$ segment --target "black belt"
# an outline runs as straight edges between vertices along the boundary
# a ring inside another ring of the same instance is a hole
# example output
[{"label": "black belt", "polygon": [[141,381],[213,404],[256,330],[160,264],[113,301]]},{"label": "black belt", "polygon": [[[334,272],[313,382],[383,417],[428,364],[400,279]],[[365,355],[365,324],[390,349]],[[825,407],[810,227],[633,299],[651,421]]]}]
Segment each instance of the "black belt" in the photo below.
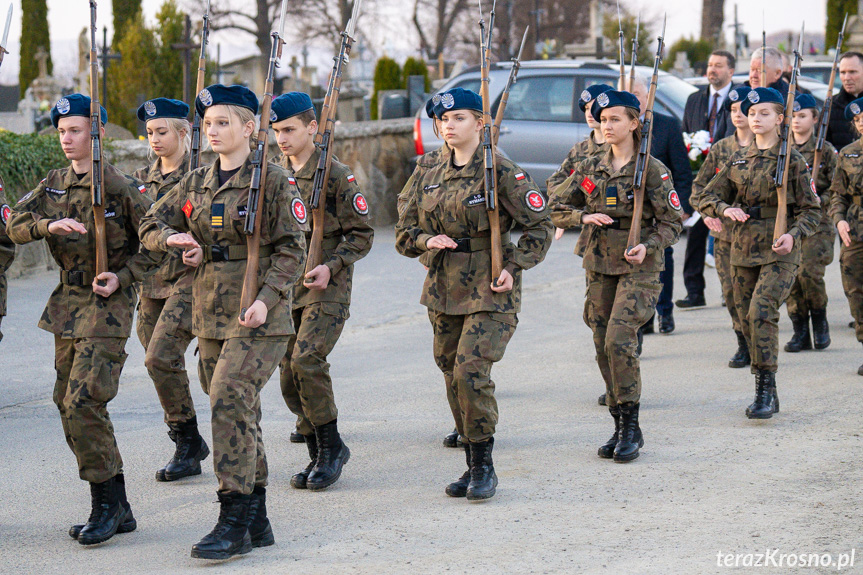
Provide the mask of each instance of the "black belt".
[{"label": "black belt", "polygon": [[[777,207],[747,206],[740,208],[752,219],[756,220],[775,219],[777,215],[778,209]],[[788,217],[793,217],[794,213],[794,209],[793,205],[787,205],[787,213]]]},{"label": "black belt", "polygon": [[[203,246],[203,260],[209,262],[219,262],[245,260],[248,254],[247,245],[235,245],[225,246],[214,245],[210,246]],[[270,257],[274,252],[272,244],[260,245],[259,252],[259,258]]]},{"label": "black belt", "polygon": [[75,270],[61,270],[60,275],[60,282],[66,285],[84,287],[91,285],[95,276],[90,272]]},{"label": "black belt", "polygon": [[[624,230],[629,230],[632,226],[632,218],[623,217],[615,219],[611,224],[608,224],[600,227],[605,229]],[[655,219],[651,219],[649,220],[644,220],[642,223],[642,227],[649,227],[655,225]]]},{"label": "black belt", "polygon": [[[462,252],[462,253],[489,250],[491,247],[491,236],[487,234],[482,236],[465,238],[453,239],[457,244],[457,248],[450,248],[449,251],[457,253]],[[506,236],[502,236],[502,243],[505,243],[503,239]]]}]

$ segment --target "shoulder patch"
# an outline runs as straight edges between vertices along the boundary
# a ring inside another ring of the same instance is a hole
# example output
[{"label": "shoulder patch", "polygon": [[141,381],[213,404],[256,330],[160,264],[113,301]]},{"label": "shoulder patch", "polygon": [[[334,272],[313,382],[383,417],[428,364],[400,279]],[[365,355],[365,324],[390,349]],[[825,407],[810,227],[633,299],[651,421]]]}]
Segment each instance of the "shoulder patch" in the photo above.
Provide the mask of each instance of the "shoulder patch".
[{"label": "shoulder patch", "polygon": [[524,197],[526,206],[534,212],[542,212],[546,207],[546,201],[544,196],[539,191],[533,190],[529,190]]},{"label": "shoulder patch", "polygon": [[291,205],[291,211],[293,215],[297,222],[301,224],[305,224],[307,220],[307,213],[306,206],[300,198],[293,198]]},{"label": "shoulder patch", "polygon": [[355,181],[355,177],[353,174],[349,174],[346,179],[349,183],[354,183]]},{"label": "shoulder patch", "polygon": [[669,175],[666,171],[665,173],[661,174],[661,178],[664,182],[665,181],[669,179]]},{"label": "shoulder patch", "polygon": [[592,194],[596,187],[595,183],[591,181],[589,177],[585,176],[580,185],[588,194]]},{"label": "shoulder patch", "polygon": [[672,189],[667,196],[667,200],[669,204],[674,210],[679,211],[681,210],[681,203],[678,195],[676,190]]},{"label": "shoulder patch", "polygon": [[138,191],[142,194],[146,193],[147,189],[145,185],[138,185],[137,187]]},{"label": "shoulder patch", "polygon": [[360,215],[367,215],[369,212],[369,208],[366,200],[361,192],[357,192],[353,197],[352,201],[352,205],[355,211]]},{"label": "shoulder patch", "polygon": [[297,183],[296,179],[292,176],[288,176],[288,183],[291,185],[296,186],[297,184]]},{"label": "shoulder patch", "polygon": [[17,203],[20,204],[26,201],[31,198],[34,192],[35,191],[31,191],[24,196],[19,199]]},{"label": "shoulder patch", "polygon": [[11,209],[9,205],[3,204],[0,208],[0,221],[4,226],[7,222],[11,214]]},{"label": "shoulder patch", "polygon": [[524,180],[526,176],[525,175],[523,172],[520,172],[515,174],[514,178],[518,181]]},{"label": "shoulder patch", "polygon": [[191,218],[194,209],[192,204],[190,200],[187,199],[187,200],[182,209],[183,213],[185,214],[187,218]]}]

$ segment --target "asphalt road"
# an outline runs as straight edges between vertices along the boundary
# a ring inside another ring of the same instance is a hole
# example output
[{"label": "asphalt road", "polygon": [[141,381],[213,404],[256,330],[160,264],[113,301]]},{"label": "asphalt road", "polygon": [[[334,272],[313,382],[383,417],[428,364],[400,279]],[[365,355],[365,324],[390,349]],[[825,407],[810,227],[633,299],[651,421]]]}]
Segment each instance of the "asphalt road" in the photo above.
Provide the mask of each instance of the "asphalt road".
[{"label": "asphalt road", "polygon": [[[424,273],[418,263],[395,254],[392,231],[381,230],[371,254],[357,265],[351,318],[331,360],[341,429],[353,455],[339,483],[322,493],[292,490],[288,478],[307,462],[305,447],[287,441],[294,420],[282,401],[276,376],[263,391],[263,426],[271,473],[268,504],[277,544],[221,564],[190,559],[190,547],[212,528],[218,513],[211,459],[206,460],[203,475],[174,483],[157,483],[152,475],[173,453],[156,395],[143,365],[143,351],[134,336],[127,344],[128,358],[117,398],[110,404],[138,529],[95,548],[83,548],[65,534],[70,524],[87,519],[90,496],[64,440],[53,402],[52,336],[35,327],[56,278],[52,272],[12,281],[0,357],[0,473],[4,486],[0,516],[0,573],[709,573],[727,571],[717,563],[726,554],[777,554],[829,553],[834,561],[861,544],[861,377],[855,374],[863,355],[848,326],[849,314],[835,261],[828,272],[833,345],[823,352],[781,353],[778,380],[783,412],[767,422],[749,421],[742,412],[753,396],[753,375],[725,367],[736,344],[713,270],[708,270],[707,309],[676,313],[677,329],[671,336],[649,336],[644,343],[642,423],[646,444],[638,461],[623,466],[596,457],[596,449],[612,432],[611,418],[595,399],[603,391],[589,331],[581,319],[585,284],[580,259],[573,255],[574,233],[553,245],[546,262],[526,273],[521,321],[505,357],[493,370],[501,414],[494,456],[500,483],[496,497],[480,505],[446,497],[442,488],[464,471],[463,453],[442,447],[441,438],[452,426],[441,377],[432,360],[430,325],[418,299]],[[193,366],[189,375],[205,438],[210,436],[207,405]],[[677,246],[677,297],[682,296],[683,242]],[[776,568],[774,572],[834,572],[835,568]],[[855,550],[855,565],[841,572],[863,572],[863,548]],[[790,322],[783,316],[780,343],[790,338]]]}]

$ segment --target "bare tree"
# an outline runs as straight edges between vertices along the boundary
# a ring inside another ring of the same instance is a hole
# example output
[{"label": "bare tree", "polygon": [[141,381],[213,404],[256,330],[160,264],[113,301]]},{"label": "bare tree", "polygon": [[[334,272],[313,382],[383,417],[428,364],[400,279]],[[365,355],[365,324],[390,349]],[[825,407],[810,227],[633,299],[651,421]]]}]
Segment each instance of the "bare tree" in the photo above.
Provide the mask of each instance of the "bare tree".
[{"label": "bare tree", "polygon": [[[412,20],[420,38],[420,49],[430,61],[438,58],[447,44],[454,26],[460,17],[464,16],[469,5],[468,0],[415,0]],[[426,31],[430,29],[434,31],[434,37]]]}]

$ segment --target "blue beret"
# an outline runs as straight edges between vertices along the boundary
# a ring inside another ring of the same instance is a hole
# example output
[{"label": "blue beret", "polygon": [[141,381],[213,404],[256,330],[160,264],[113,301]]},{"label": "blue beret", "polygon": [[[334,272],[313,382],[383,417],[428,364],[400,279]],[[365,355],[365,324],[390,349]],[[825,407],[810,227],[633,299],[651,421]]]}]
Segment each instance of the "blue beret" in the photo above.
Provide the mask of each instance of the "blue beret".
[{"label": "blue beret", "polygon": [[[63,97],[58,100],[56,104],[52,108],[50,113],[52,125],[56,128],[58,127],[59,119],[65,117],[90,117],[90,111],[91,101],[90,97],[77,93]],[[100,118],[103,125],[108,123],[108,117],[106,109],[102,106],[100,106],[101,111]]]},{"label": "blue beret", "polygon": [[441,94],[436,94],[426,102],[425,109],[426,113],[429,118],[434,118],[439,117],[436,111],[440,108]]},{"label": "blue beret", "polygon": [[600,94],[606,92],[615,90],[613,87],[606,84],[595,84],[583,90],[579,98],[578,105],[579,109],[584,113],[586,110],[586,106]]},{"label": "blue beret", "polygon": [[305,93],[299,92],[291,92],[283,94],[272,100],[270,119],[273,123],[288,119],[304,112],[315,109],[310,96]]},{"label": "blue beret", "polygon": [[197,113],[203,118],[207,108],[216,105],[231,105],[243,107],[251,110],[254,114],[258,114],[259,103],[255,93],[244,86],[239,85],[225,86],[220,84],[216,84],[208,87],[201,91],[196,98],[195,103]]},{"label": "blue beret", "polygon": [[741,105],[741,110],[744,115],[748,115],[748,112],[752,105],[763,103],[777,103],[781,105],[785,105],[785,101],[781,93],[773,88],[758,87],[749,91],[745,99]]},{"label": "blue beret", "polygon": [[439,105],[434,108],[435,114],[441,117],[445,113],[452,110],[467,109],[482,112],[482,100],[479,94],[470,90],[457,87],[442,93]]},{"label": "blue beret", "polygon": [[137,118],[141,121],[145,122],[149,120],[164,118],[168,118],[187,119],[190,108],[187,104],[179,100],[165,98],[159,97],[146,102],[137,109]]},{"label": "blue beret", "polygon": [[591,114],[596,121],[600,123],[601,114],[602,110],[615,107],[624,107],[633,109],[640,113],[640,105],[639,101],[635,95],[629,92],[611,90],[599,94],[596,98],[595,104],[591,108]]},{"label": "blue beret", "polygon": [[793,112],[797,112],[804,109],[813,109],[817,111],[818,107],[817,103],[815,99],[812,95],[808,94],[797,94],[794,101],[793,106]]},{"label": "blue beret", "polygon": [[863,97],[854,100],[845,107],[844,112],[844,116],[846,120],[852,120],[863,111]]},{"label": "blue beret", "polygon": [[724,106],[727,111],[730,111],[731,105],[737,103],[741,103],[752,89],[748,86],[744,85],[741,85],[734,87],[730,90],[726,99],[725,98]]}]

